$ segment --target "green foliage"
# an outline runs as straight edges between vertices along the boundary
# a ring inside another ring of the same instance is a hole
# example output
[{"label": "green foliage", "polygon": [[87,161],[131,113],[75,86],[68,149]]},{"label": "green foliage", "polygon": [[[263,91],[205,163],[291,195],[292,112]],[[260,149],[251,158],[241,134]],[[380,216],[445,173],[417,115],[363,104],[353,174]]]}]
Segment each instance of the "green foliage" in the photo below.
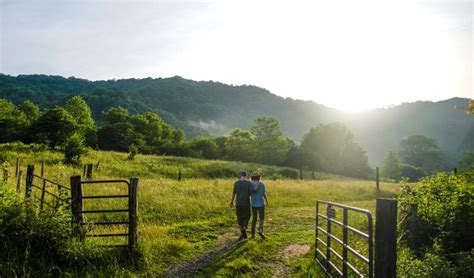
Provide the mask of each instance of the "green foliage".
[{"label": "green foliage", "polygon": [[77,128],[77,124],[74,118],[63,108],[59,107],[56,107],[52,109],[47,109],[41,116],[36,123],[32,128],[36,142],[48,144],[51,148],[55,148],[57,146],[63,146],[70,136],[71,136],[76,132]]},{"label": "green foliage", "polygon": [[443,170],[445,166],[445,157],[439,148],[435,139],[429,138],[422,135],[413,135],[405,139],[400,142],[400,157],[402,162],[420,168],[427,173],[430,174],[438,170]]},{"label": "green foliage", "polygon": [[463,154],[461,158],[458,162],[457,165],[460,169],[461,170],[468,170],[474,168],[474,150],[466,150]]},{"label": "green foliage", "polygon": [[334,173],[338,173],[361,178],[367,178],[372,170],[368,165],[368,160],[364,150],[359,145],[354,142],[352,133],[343,124],[337,123],[325,125],[320,125],[314,128],[311,128],[309,132],[305,134],[301,143],[301,149],[306,152],[310,153],[313,157],[311,165],[307,165],[310,169],[317,165],[321,168],[317,170]]},{"label": "green foliage", "polygon": [[239,161],[253,161],[253,154],[255,150],[253,147],[255,138],[253,134],[249,131],[244,130],[239,128],[234,129],[228,137],[225,143],[225,150],[229,159]]},{"label": "green foliage", "polygon": [[80,134],[76,133],[75,133],[67,139],[67,140],[64,147],[64,151],[65,163],[79,165],[81,161],[81,156],[87,153],[87,149],[84,144],[84,140]]},{"label": "green foliage", "polygon": [[72,115],[77,125],[77,132],[84,136],[87,146],[95,147],[97,140],[97,132],[95,124],[92,115],[91,109],[81,96],[74,96],[67,101],[63,108]]},{"label": "green foliage", "polygon": [[189,142],[189,148],[194,152],[194,156],[207,159],[215,159],[219,158],[219,147],[215,141],[214,139],[203,137],[196,137]]},{"label": "green foliage", "polygon": [[381,176],[387,178],[385,179],[389,179],[397,181],[400,179],[401,175],[401,165],[397,155],[393,152],[389,152],[385,157],[381,168]]},{"label": "green foliage", "polygon": [[254,146],[252,154],[255,162],[266,164],[273,164],[277,165],[286,160],[290,145],[289,143],[282,133],[279,122],[276,118],[260,116],[254,119],[254,123],[250,131],[254,137]]},{"label": "green foliage", "polygon": [[409,207],[414,203],[418,208],[417,223],[401,225],[402,234],[406,234],[414,239],[413,252],[420,258],[424,257],[421,263],[438,270],[444,268],[449,272],[449,264],[457,267],[460,272],[461,268],[472,267],[468,265],[460,265],[466,262],[460,260],[462,254],[473,252],[474,240],[470,227],[474,227],[474,181],[472,177],[474,173],[470,172],[460,175],[440,173],[434,176],[421,179],[417,186],[403,184],[399,197],[403,219],[410,212]]},{"label": "green foliage", "polygon": [[61,263],[71,235],[70,217],[61,211],[54,213],[49,211],[39,214],[27,203],[19,200],[14,192],[0,188],[0,245],[1,243],[0,262],[2,272],[4,277],[15,276],[35,276],[34,273],[42,273],[51,275],[58,274],[55,266]]},{"label": "green foliage", "polygon": [[400,169],[401,173],[401,177],[404,177],[409,179],[409,181],[415,182],[419,180],[421,178],[427,175],[425,171],[423,169],[416,167],[412,165],[405,164],[401,164]]},{"label": "green foliage", "polygon": [[129,160],[133,160],[138,153],[138,149],[135,145],[131,145],[129,148],[129,152],[128,157]]}]

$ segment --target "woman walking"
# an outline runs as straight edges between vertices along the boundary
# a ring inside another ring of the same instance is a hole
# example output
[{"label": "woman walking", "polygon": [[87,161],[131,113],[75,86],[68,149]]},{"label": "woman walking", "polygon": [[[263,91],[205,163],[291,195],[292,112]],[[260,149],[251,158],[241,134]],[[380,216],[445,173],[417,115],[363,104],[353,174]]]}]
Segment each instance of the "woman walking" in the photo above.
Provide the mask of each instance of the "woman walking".
[{"label": "woman walking", "polygon": [[266,238],[263,232],[263,228],[265,213],[265,205],[268,205],[268,201],[266,193],[265,184],[261,180],[261,175],[257,170],[251,175],[252,184],[253,188],[251,196],[252,216],[251,238],[255,238],[255,231],[256,227],[257,215],[259,219],[259,224],[258,233],[262,239]]}]

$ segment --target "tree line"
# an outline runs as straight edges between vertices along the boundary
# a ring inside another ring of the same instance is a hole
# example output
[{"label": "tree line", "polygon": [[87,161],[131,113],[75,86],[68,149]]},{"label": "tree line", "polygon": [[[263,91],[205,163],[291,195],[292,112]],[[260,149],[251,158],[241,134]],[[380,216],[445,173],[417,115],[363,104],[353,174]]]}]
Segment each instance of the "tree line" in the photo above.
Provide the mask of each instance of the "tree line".
[{"label": "tree line", "polygon": [[[438,171],[448,170],[448,166],[446,155],[440,149],[435,139],[420,135],[412,135],[400,141],[399,147],[397,151],[392,151],[387,153],[382,164],[381,171],[382,176],[391,180],[398,181],[403,178],[407,178],[412,181],[417,181],[422,177],[433,174]],[[474,150],[466,150],[463,154],[457,164],[457,168],[462,171],[474,167]]]},{"label": "tree line", "polygon": [[86,153],[88,148],[126,152],[130,152],[130,159],[137,153],[182,156],[210,159],[220,159],[260,163],[270,165],[288,166],[313,171],[321,171],[357,177],[366,178],[372,174],[365,151],[354,141],[352,133],[342,124],[334,123],[310,128],[299,145],[284,135],[278,120],[273,117],[259,116],[254,119],[252,127],[248,130],[237,128],[231,131],[228,136],[214,137],[197,137],[187,141],[183,130],[174,128],[153,112],[148,112],[131,115],[128,110],[121,107],[113,107],[102,113],[102,124],[98,127],[93,119],[89,106],[81,96],[74,96],[63,105],[41,111],[39,106],[28,100],[17,106],[7,99],[0,99],[0,143],[19,141],[26,143],[39,143],[48,145],[52,149],[58,149],[64,151],[66,163],[78,163],[82,154]]}]

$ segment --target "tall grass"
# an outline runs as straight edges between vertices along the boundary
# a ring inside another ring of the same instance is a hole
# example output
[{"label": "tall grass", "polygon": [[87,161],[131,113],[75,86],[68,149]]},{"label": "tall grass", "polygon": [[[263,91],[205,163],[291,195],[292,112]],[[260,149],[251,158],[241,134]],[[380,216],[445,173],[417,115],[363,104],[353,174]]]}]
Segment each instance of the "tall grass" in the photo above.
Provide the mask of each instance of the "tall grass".
[{"label": "tall grass", "polygon": [[[217,178],[213,176],[228,171],[236,174],[240,169],[263,171],[269,199],[265,226],[268,236],[267,242],[251,241],[202,270],[202,275],[241,275],[250,269],[257,275],[274,275],[275,266],[284,267],[288,273],[303,272],[309,275],[318,271],[310,254],[295,258],[285,259],[281,251],[290,244],[312,245],[314,241],[314,206],[317,199],[344,203],[374,210],[376,193],[374,182],[340,177],[323,173],[316,173],[318,180],[303,180],[285,179],[279,174],[289,169],[254,164],[220,161],[210,161],[185,158],[138,155],[132,160],[127,159],[127,154],[114,152],[91,151],[83,160],[84,164],[100,162],[99,169],[94,172],[93,179],[127,179],[134,175],[140,178],[138,187],[140,267],[124,263],[124,256],[117,251],[100,249],[96,245],[106,243],[124,243],[126,238],[110,239],[86,239],[87,248],[80,247],[81,243],[71,243],[71,252],[89,252],[99,258],[96,251],[115,259],[91,259],[85,256],[77,262],[87,264],[86,273],[101,273],[120,275],[131,273],[146,275],[162,274],[171,267],[198,256],[225,238],[234,239],[238,236],[235,226],[235,212],[227,208],[235,178]],[[16,144],[0,145],[0,154],[8,160],[10,172],[14,169],[16,157],[20,158],[22,170],[26,171],[26,164],[35,163],[37,173],[42,160],[45,164],[45,176],[67,185],[71,175],[82,174],[82,168],[62,164],[62,154],[43,149],[39,146],[27,146]],[[126,193],[126,186],[116,183],[105,185],[83,185],[85,195],[119,194]],[[107,200],[84,200],[85,209],[127,208],[126,200],[113,199]],[[105,220],[123,220],[125,215],[117,212],[97,215],[86,215],[86,221]],[[113,232],[124,232],[125,226],[118,225],[111,227],[88,227],[90,233]],[[382,196],[394,196],[398,188],[397,184],[381,183]],[[3,187],[15,188],[15,181],[12,177]],[[68,266],[60,270],[74,274],[77,270]],[[184,178],[181,182],[176,179],[180,168]],[[305,178],[312,177],[308,171]],[[354,225],[365,225],[361,222]]]}]

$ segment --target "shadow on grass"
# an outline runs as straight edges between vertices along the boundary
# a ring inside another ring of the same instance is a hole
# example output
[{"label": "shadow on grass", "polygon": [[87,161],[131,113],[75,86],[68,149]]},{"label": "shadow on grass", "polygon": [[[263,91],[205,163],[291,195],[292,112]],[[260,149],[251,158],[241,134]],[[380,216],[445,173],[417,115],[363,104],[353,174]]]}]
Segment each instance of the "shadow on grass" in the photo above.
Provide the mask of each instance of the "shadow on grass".
[{"label": "shadow on grass", "polygon": [[195,274],[220,257],[230,253],[247,242],[243,240],[237,240],[235,241],[230,241],[228,242],[220,248],[211,252],[202,255],[195,260],[186,263],[178,268],[174,269],[163,275],[165,277],[194,277]]}]

